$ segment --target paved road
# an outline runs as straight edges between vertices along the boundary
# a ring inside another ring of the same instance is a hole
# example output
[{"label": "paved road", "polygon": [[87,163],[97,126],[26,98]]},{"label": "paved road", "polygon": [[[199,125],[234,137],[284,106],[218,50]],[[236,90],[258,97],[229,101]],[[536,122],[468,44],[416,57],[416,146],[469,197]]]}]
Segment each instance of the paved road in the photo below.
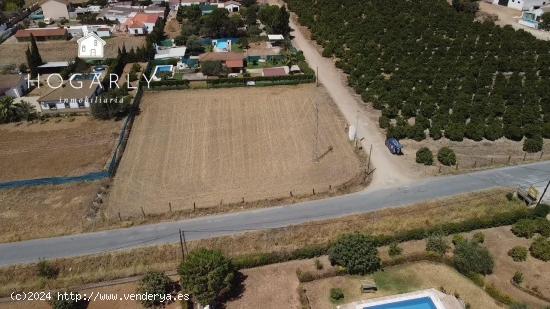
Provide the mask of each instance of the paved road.
[{"label": "paved road", "polygon": [[124,249],[179,242],[178,228],[185,230],[188,241],[226,235],[232,235],[252,230],[261,230],[280,227],[374,211],[385,208],[398,207],[423,201],[502,186],[513,187],[535,184],[541,187],[550,177],[550,161],[533,164],[496,169],[455,176],[435,177],[416,182],[412,185],[360,192],[328,199],[305,202],[291,205],[225,214],[178,221],[139,226],[129,228],[12,243],[0,244],[0,266],[33,262],[41,258],[49,259],[101,253]]}]

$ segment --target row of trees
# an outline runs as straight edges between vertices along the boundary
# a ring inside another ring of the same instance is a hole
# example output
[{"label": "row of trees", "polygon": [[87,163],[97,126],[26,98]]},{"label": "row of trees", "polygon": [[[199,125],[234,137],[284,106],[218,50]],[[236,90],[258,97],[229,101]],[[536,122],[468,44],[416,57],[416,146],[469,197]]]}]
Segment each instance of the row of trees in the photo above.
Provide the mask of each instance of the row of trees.
[{"label": "row of trees", "polygon": [[445,1],[431,0],[417,2],[394,0],[355,1],[351,0],[288,0],[289,7],[299,15],[300,22],[311,29],[313,38],[324,48],[323,55],[337,58],[336,64],[349,75],[348,82],[364,99],[382,112],[380,126],[387,129],[388,135],[400,138],[425,139],[427,133],[434,139],[445,137],[458,142],[466,138],[478,141],[483,139],[494,140],[504,137],[516,141],[526,139],[524,146],[527,151],[539,151],[542,146],[542,138],[550,135],[550,43],[536,39],[525,31],[516,31],[509,26],[501,28],[489,22],[483,23],[475,22],[466,8],[468,1],[455,1],[455,9]]}]

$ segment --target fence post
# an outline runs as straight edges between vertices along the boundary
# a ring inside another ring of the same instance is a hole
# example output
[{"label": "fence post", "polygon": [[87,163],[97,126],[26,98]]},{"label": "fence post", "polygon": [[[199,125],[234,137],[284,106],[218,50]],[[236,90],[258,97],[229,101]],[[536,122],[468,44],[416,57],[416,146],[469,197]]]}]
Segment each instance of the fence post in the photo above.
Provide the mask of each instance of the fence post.
[{"label": "fence post", "polygon": [[122,221],[121,214],[119,211],[118,214],[119,221]]},{"label": "fence post", "polygon": [[511,160],[511,155],[509,155],[508,160],[508,164],[510,164]]},{"label": "fence post", "polygon": [[544,152],[545,151],[541,151],[541,153],[539,159],[539,160],[542,159]]},{"label": "fence post", "polygon": [[473,169],[474,167],[474,170],[477,166],[477,159],[474,163]]},{"label": "fence post", "polygon": [[171,202],[167,203],[169,204],[169,211],[172,212],[172,209]]},{"label": "fence post", "polygon": [[143,218],[145,218],[145,213],[143,207],[139,207],[141,208],[141,213],[142,211]]},{"label": "fence post", "polygon": [[193,202],[193,212],[195,212],[196,208],[196,202]]},{"label": "fence post", "polygon": [[523,162],[524,160],[525,162],[526,158],[527,152],[524,152]]}]

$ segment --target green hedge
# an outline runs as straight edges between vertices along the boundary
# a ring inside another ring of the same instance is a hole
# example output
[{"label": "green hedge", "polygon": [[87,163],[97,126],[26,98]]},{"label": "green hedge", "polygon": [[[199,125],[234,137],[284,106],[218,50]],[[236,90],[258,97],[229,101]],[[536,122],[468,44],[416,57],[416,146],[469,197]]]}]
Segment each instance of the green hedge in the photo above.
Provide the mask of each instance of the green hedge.
[{"label": "green hedge", "polygon": [[208,85],[214,87],[219,84],[226,85],[233,85],[237,84],[241,85],[246,86],[247,82],[251,81],[258,82],[273,82],[271,83],[280,82],[288,82],[309,83],[315,81],[315,76],[308,74],[303,74],[299,75],[277,76],[269,77],[263,76],[253,77],[231,78],[223,78],[217,79],[207,80]]},{"label": "green hedge", "polygon": [[[403,242],[413,240],[421,240],[434,233],[439,233],[446,235],[467,232],[474,230],[502,226],[511,225],[522,219],[535,217],[535,213],[532,209],[523,208],[512,211],[479,218],[474,218],[459,222],[453,223],[447,223],[427,228],[419,228],[397,233],[394,235],[379,235],[373,237],[378,247],[388,245],[393,242]],[[251,254],[237,257],[234,258],[233,262],[239,269],[250,268],[293,260],[312,258],[328,254],[328,250],[332,245],[332,243],[321,245],[310,245],[293,251]]]}]

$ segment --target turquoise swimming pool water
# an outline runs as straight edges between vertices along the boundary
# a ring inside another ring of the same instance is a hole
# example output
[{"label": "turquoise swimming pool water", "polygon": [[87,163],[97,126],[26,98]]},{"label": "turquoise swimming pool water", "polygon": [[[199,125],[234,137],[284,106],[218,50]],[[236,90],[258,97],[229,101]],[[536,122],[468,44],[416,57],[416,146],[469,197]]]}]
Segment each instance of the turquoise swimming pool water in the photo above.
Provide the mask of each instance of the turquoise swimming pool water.
[{"label": "turquoise swimming pool water", "polygon": [[406,300],[384,304],[371,306],[366,306],[362,308],[366,309],[437,309],[430,297],[421,297],[414,299]]},{"label": "turquoise swimming pool water", "polygon": [[222,49],[228,49],[228,42],[226,41],[218,41],[216,45],[217,48]]},{"label": "turquoise swimming pool water", "polygon": [[172,71],[172,66],[170,65],[161,65],[157,66],[157,67],[156,71],[160,73],[168,73]]}]

